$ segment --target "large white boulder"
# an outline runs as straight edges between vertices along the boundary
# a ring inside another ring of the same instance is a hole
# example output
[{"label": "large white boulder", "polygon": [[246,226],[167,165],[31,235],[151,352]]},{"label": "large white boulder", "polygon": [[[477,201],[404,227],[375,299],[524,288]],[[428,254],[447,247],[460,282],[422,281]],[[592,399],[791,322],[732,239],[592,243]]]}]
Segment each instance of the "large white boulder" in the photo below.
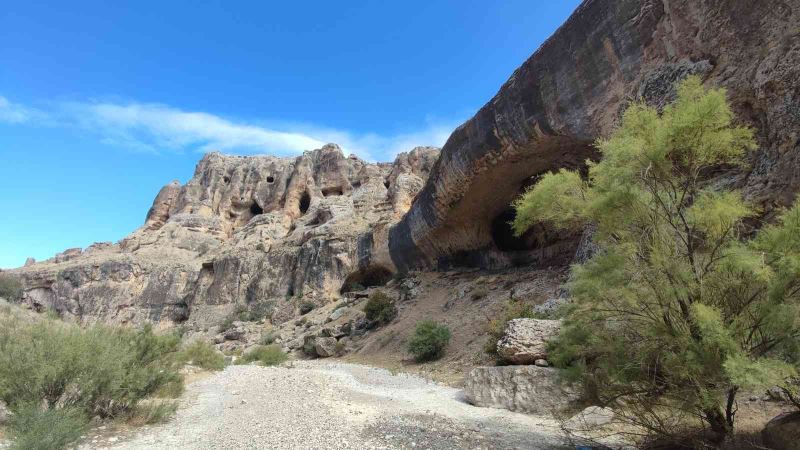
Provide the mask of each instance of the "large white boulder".
[{"label": "large white boulder", "polygon": [[556,369],[533,366],[500,366],[498,367],[479,367],[472,370],[466,378],[465,391],[467,401],[474,405],[542,415],[549,415],[567,406],[579,397],[575,392],[558,382]]},{"label": "large white boulder", "polygon": [[504,336],[497,342],[497,353],[504,360],[513,364],[525,365],[533,364],[540,359],[547,359],[547,342],[559,333],[561,326],[561,320],[548,320],[522,318],[509,321],[504,332]]}]

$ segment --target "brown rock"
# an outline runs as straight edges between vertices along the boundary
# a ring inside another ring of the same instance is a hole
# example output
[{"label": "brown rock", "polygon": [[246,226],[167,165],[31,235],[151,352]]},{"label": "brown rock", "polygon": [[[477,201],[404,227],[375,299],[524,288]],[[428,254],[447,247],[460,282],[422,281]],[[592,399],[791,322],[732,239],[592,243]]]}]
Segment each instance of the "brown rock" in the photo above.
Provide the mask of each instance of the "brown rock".
[{"label": "brown rock", "polygon": [[780,415],[769,421],[762,432],[762,437],[764,445],[771,449],[778,450],[800,450],[800,412],[788,412]]}]

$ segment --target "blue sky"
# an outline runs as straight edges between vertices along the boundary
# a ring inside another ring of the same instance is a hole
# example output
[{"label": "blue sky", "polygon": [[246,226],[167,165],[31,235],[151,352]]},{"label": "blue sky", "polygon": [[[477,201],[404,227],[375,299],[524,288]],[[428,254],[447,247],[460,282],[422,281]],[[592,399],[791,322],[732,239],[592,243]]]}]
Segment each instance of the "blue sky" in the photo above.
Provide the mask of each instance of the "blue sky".
[{"label": "blue sky", "polygon": [[491,98],[513,71],[571,14],[579,0],[551,2],[530,0],[478,1],[211,2],[151,1],[121,2],[43,2],[31,0],[5,3],[0,12],[0,207],[0,268],[19,267],[28,255],[43,260],[68,247],[85,247],[96,241],[117,241],[141,225],[158,189],[173,179],[187,181],[202,153],[215,148],[228,153],[293,155],[331,141],[369,160],[387,161],[416,145],[442,145],[451,131]]}]

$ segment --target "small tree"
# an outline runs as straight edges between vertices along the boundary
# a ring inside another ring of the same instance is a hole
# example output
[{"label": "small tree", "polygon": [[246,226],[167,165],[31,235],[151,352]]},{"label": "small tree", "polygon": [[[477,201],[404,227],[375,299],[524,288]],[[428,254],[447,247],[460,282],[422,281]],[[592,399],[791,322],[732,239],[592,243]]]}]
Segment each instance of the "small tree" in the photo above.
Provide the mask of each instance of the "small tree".
[{"label": "small tree", "polygon": [[732,435],[736,410],[736,395],[739,389],[772,386],[797,373],[800,345],[800,205],[796,205],[775,224],[765,227],[752,240],[742,240],[744,219],[755,216],[755,210],[735,191],[715,188],[708,176],[716,166],[742,165],[745,152],[756,147],[751,129],[732,125],[733,116],[722,89],[705,89],[698,77],[689,77],[677,86],[678,99],[661,113],[640,103],[627,108],[619,128],[609,138],[597,141],[602,157],[599,163],[590,163],[587,181],[574,171],[549,172],[514,204],[518,213],[512,227],[520,235],[537,222],[548,222],[559,228],[576,229],[594,223],[597,229],[594,239],[600,249],[588,262],[573,267],[569,288],[574,299],[561,334],[554,346],[552,357],[571,379],[581,381],[588,393],[603,405],[616,406],[624,415],[651,433],[674,439],[677,428],[699,418],[712,430],[712,441],[720,442]]},{"label": "small tree", "polygon": [[0,273],[0,297],[12,302],[17,302],[22,299],[23,291],[23,286],[18,276],[8,273]]}]

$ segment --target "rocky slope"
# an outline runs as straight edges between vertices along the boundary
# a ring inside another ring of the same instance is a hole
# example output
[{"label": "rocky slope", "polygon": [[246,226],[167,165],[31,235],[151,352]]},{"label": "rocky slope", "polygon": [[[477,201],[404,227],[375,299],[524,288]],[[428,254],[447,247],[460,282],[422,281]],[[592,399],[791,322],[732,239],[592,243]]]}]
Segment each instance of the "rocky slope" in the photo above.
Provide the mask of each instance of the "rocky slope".
[{"label": "rocky slope", "polygon": [[752,171],[741,172],[726,171],[721,181],[743,188],[747,197],[761,205],[767,214],[775,207],[789,204],[800,186],[800,45],[800,1],[789,0],[585,0],[570,18],[511,77],[487,104],[449,137],[422,193],[404,219],[390,231],[390,256],[399,270],[466,264],[498,267],[515,261],[540,263],[570,253],[577,241],[576,236],[564,236],[537,229],[524,239],[513,239],[505,223],[513,217],[507,204],[544,172],[562,167],[579,167],[585,158],[595,156],[590,142],[610,131],[627,103],[640,99],[659,106],[671,99],[673,82],[689,74],[700,74],[709,84],[725,87],[738,116],[757,129],[760,147],[752,157]]},{"label": "rocky slope", "polygon": [[25,283],[25,302],[37,310],[53,309],[65,316],[90,321],[100,320],[115,323],[140,323],[148,321],[169,325],[186,321],[191,316],[195,323],[216,323],[237,305],[272,316],[276,322],[292,317],[301,302],[321,304],[338,295],[345,281],[369,285],[388,280],[389,270],[372,267],[366,271],[373,250],[372,236],[382,233],[408,209],[438,155],[438,149],[421,147],[399,155],[393,164],[369,164],[354,157],[345,158],[338,146],[329,145],[294,158],[224,156],[218,153],[207,154],[199,163],[192,179],[182,186],[176,181],[164,186],[157,196],[143,226],[117,244],[94,244],[85,250],[70,249],[45,262],[29,264],[18,270]]}]

